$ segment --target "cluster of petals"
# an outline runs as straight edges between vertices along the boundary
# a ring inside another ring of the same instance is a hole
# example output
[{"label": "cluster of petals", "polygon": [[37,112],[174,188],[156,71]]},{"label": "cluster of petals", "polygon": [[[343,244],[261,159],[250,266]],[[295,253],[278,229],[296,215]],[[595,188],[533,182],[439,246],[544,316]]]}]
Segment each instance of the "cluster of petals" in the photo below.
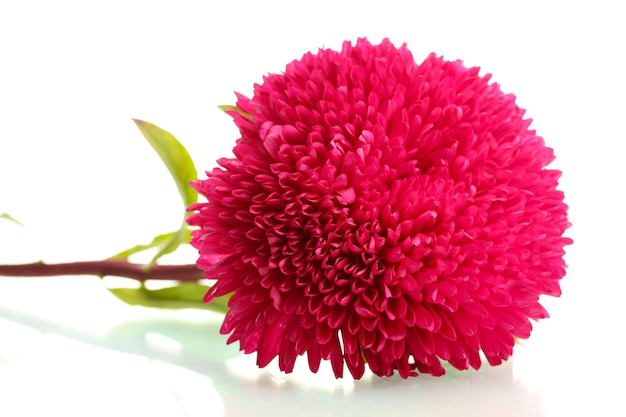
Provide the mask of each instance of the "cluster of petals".
[{"label": "cluster of petals", "polygon": [[340,51],[323,49],[288,64],[283,73],[266,75],[250,99],[239,94],[236,109],[229,112],[241,132],[230,158],[219,159],[219,166],[193,185],[208,200],[190,207],[189,225],[196,226],[191,242],[199,251],[198,264],[214,282],[204,301],[230,294],[229,310],[220,329],[247,354],[256,352],[258,366],[264,367],[277,357],[280,370],[291,372],[298,357],[306,355],[310,369],[316,373],[322,360],[329,360],[336,377],[343,377],[344,367],[358,380],[368,366],[375,375],[390,376],[396,371],[404,378],[419,373],[444,374],[443,360],[458,369],[479,368],[482,359],[495,366],[511,356],[516,339],[529,338],[532,321],[549,316],[538,300],[541,295],[560,296],[559,280],[565,275],[564,247],[572,241],[562,235],[569,225],[562,192],[557,189],[560,172],[546,167],[555,156],[533,129],[511,94],[506,94],[477,69],[431,54],[419,65],[405,45],[397,48],[387,39],[376,45],[360,38],[355,44],[346,42]]}]

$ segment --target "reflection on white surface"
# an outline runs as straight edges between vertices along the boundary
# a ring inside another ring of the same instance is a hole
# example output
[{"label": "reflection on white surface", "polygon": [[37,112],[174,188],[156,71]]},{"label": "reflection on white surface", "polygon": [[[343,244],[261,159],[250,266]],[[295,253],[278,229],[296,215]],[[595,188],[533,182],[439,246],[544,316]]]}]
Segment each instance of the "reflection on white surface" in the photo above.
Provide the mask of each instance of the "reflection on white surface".
[{"label": "reflection on white surface", "polygon": [[145,339],[149,347],[158,350],[179,354],[183,351],[183,344],[174,339],[154,332],[149,332],[145,335]]},{"label": "reflection on white surface", "polygon": [[[335,380],[328,364],[324,364],[317,375],[308,371],[305,358],[300,359],[293,374],[285,375],[273,364],[264,369],[257,369],[254,356],[239,353],[236,346],[225,346],[226,336],[219,335],[220,317],[205,311],[166,311],[124,306],[108,294],[97,280],[76,278],[32,282],[0,281],[0,394],[0,416],[62,415],[67,416],[217,416],[336,416],[351,415],[368,416],[412,412],[422,416],[566,416],[565,412],[600,409],[584,398],[570,398],[571,390],[562,389],[572,375],[554,355],[561,347],[557,345],[552,349],[542,341],[555,342],[540,326],[530,340],[517,348],[513,359],[499,367],[463,372],[450,369],[445,377],[435,378],[425,375],[406,380],[397,377],[383,378],[366,375],[360,382],[351,379]],[[53,283],[59,295],[52,304],[65,306],[58,310],[30,294]],[[78,279],[87,298],[75,299],[69,289],[76,286]],[[590,395],[593,391],[587,387],[573,392]],[[97,329],[91,328],[88,323],[96,317]]]},{"label": "reflection on white surface", "polygon": [[213,411],[223,411],[224,407],[209,378],[170,364],[166,364],[137,355],[118,352],[92,346],[54,335],[44,335],[36,342],[39,348],[29,354],[0,364],[0,389],[3,394],[3,399],[0,405],[0,414],[4,416],[60,415],[67,416],[130,416],[134,415],[173,416],[201,416],[206,414],[208,403]]}]

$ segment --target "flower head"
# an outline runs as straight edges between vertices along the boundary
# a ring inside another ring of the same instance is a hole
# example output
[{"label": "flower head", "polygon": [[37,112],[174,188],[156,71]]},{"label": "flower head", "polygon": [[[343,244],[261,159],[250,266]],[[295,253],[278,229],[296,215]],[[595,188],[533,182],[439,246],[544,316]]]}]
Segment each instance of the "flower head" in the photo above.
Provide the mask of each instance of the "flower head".
[{"label": "flower head", "polygon": [[306,353],[311,370],[316,372],[322,360],[330,360],[336,377],[342,377],[344,362],[354,378],[361,378],[367,365],[376,375],[390,376],[396,369],[403,378],[420,372],[443,375],[442,359],[458,369],[481,366],[480,350],[492,366],[510,357],[516,338],[528,338],[533,320],[549,317],[538,301],[541,294],[560,296],[559,279],[565,275],[564,249],[572,241],[562,236],[569,225],[562,192],[556,189],[560,172],[545,168],[555,158],[524,117],[513,96],[502,91],[477,69],[431,55],[418,65],[405,45],[397,49],[388,39],[376,46],[361,38],[355,45],[345,42],[341,51],[319,50],[289,64],[283,74],[268,75],[255,88],[251,99],[238,94],[237,111],[229,111],[241,133],[234,149],[234,158],[219,159],[219,166],[193,185],[209,202],[192,205],[188,224],[196,226],[191,243],[199,250],[198,264],[215,283],[204,300],[233,293],[221,331],[248,353],[257,352],[257,362],[262,368],[277,356],[281,371],[291,372],[297,357]]}]

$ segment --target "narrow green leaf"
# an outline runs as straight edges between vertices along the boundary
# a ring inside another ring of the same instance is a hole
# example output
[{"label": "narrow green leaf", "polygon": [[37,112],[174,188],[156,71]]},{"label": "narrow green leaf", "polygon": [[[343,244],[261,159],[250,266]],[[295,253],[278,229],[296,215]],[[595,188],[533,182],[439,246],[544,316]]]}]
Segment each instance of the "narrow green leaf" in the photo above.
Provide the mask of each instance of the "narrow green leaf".
[{"label": "narrow green leaf", "polygon": [[179,309],[186,308],[196,308],[225,313],[228,309],[227,304],[229,296],[220,297],[207,304],[203,302],[204,296],[210,287],[194,283],[179,283],[177,286],[151,290],[144,287],[136,288],[109,288],[109,291],[122,301],[130,305],[138,305],[146,307]]},{"label": "narrow green leaf", "polygon": [[160,157],[168,169],[177,186],[184,205],[183,220],[180,229],[176,232],[157,242],[158,245],[150,246],[159,248],[156,254],[148,265],[151,266],[155,264],[160,257],[176,250],[180,244],[184,243],[189,241],[189,232],[185,220],[188,206],[197,202],[198,197],[198,193],[190,186],[190,182],[197,179],[197,172],[193,162],[188,152],[180,142],[170,133],[149,122],[134,119],[134,121],[143,135]]},{"label": "narrow green leaf", "polygon": [[13,217],[11,216],[7,213],[1,213],[0,216],[0,218],[8,220],[21,226],[24,227],[24,225]]},{"label": "narrow green leaf", "polygon": [[198,195],[196,191],[190,186],[189,182],[197,179],[197,172],[193,162],[188,152],[180,142],[170,133],[149,122],[133,119],[133,120],[143,135],[164,162],[176,184],[186,209],[190,205],[197,202]]},{"label": "narrow green leaf", "polygon": [[252,120],[252,118],[251,114],[247,113],[240,109],[236,106],[232,105],[219,105],[218,108],[223,111],[225,112],[229,111],[233,111],[237,113],[250,120]]},{"label": "narrow green leaf", "polygon": [[160,257],[166,254],[174,252],[181,244],[189,242],[189,238],[190,232],[184,221],[179,230],[173,234],[169,239],[164,241],[159,247],[157,252],[148,265],[149,267],[153,266]]},{"label": "narrow green leaf", "polygon": [[[172,245],[172,241],[180,239],[179,235],[181,232],[181,228],[177,231],[163,234],[154,237],[150,243],[137,245],[116,254],[111,257],[111,259],[117,259],[124,260],[128,259],[131,255],[155,248],[165,248]],[[184,231],[185,235],[181,243],[189,243],[191,231],[188,229],[182,229]]]}]

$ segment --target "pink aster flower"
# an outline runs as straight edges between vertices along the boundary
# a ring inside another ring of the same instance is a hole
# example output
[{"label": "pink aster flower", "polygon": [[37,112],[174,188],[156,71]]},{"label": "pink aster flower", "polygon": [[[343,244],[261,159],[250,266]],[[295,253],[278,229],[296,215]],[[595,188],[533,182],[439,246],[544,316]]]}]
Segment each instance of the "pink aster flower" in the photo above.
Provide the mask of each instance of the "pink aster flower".
[{"label": "pink aster flower", "polygon": [[538,300],[542,294],[560,296],[559,279],[565,275],[564,246],[572,242],[562,235],[569,225],[562,192],[556,189],[560,171],[545,168],[555,158],[515,103],[515,96],[503,92],[477,69],[431,55],[418,65],[405,45],[396,49],[388,39],[376,46],[362,38],[354,45],[345,42],[341,51],[321,50],[288,64],[283,74],[266,75],[251,99],[238,94],[237,111],[229,111],[241,133],[232,158],[219,159],[219,167],[193,185],[209,202],[192,205],[188,224],[198,227],[191,242],[200,252],[198,264],[215,283],[204,300],[233,293],[221,331],[248,353],[256,352],[260,368],[277,357],[281,371],[292,372],[297,357],[306,354],[311,371],[316,372],[322,360],[330,360],[336,377],[343,377],[344,362],[354,378],[361,378],[367,365],[375,375],[390,376],[397,370],[402,377],[424,373],[443,375],[442,359],[458,369],[480,368],[482,354],[494,366],[511,356],[516,339],[530,337],[531,321],[549,316]]}]

